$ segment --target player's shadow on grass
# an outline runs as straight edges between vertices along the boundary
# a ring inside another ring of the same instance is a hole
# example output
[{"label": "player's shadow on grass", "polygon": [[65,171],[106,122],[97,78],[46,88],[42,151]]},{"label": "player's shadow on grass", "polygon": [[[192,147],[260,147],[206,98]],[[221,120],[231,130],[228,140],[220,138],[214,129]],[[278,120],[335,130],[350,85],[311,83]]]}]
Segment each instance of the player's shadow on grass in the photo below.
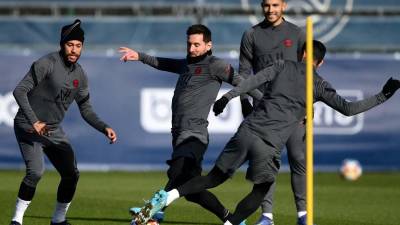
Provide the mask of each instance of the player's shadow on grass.
[{"label": "player's shadow on grass", "polygon": [[[88,221],[115,222],[128,223],[131,221],[128,219],[108,218],[102,218],[96,217],[98,218],[82,217],[68,217],[67,219],[71,220],[84,221]],[[206,225],[218,225],[221,223],[210,223],[198,222],[178,221],[170,221],[166,220],[162,222],[162,224],[185,225],[195,225],[199,224]],[[25,217],[40,219],[45,219],[49,221],[50,221],[52,217],[44,216],[26,215]]]}]

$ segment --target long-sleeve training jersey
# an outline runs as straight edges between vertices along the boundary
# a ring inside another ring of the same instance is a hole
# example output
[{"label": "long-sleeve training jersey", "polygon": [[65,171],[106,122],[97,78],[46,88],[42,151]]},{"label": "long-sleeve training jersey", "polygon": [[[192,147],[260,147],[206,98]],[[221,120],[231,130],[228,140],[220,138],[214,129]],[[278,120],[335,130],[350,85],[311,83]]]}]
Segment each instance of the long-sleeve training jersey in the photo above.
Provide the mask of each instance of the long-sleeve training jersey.
[{"label": "long-sleeve training jersey", "polygon": [[89,100],[88,81],[84,71],[78,63],[67,66],[64,61],[61,52],[54,52],[44,56],[33,63],[29,71],[16,87],[13,93],[17,102],[20,107],[15,118],[15,124],[26,129],[32,129],[32,125],[38,121],[45,122],[50,128],[59,126],[64,117],[65,113],[68,109],[71,103],[75,100],[79,107],[80,112],[85,121],[100,132],[104,132],[107,125],[101,121],[93,110]]},{"label": "long-sleeve training jersey", "polygon": [[[231,99],[256,88],[261,84],[266,85],[266,90],[263,97],[252,113],[242,122],[241,126],[245,126],[252,130],[257,135],[267,142],[271,143],[275,147],[279,149],[283,147],[293,130],[305,116],[305,107],[306,103],[305,96],[305,74],[306,68],[304,63],[280,60],[253,76],[240,83],[239,85],[224,95],[225,98]],[[349,102],[336,93],[336,90],[326,81],[314,71],[314,102],[321,101],[348,117],[368,110],[386,101],[386,97],[381,93],[375,95],[360,101]]]},{"label": "long-sleeve training jersey", "polygon": [[[280,25],[274,26],[265,20],[249,29],[243,34],[240,47],[239,68],[239,72],[243,77],[248,78],[251,74],[255,74],[278,60],[284,60],[299,61],[301,60],[302,48],[305,41],[305,33],[297,26],[284,20]],[[264,86],[260,86],[258,90],[264,92]],[[245,97],[248,95],[244,95],[241,97]]]},{"label": "long-sleeve training jersey", "polygon": [[[139,53],[139,60],[157,69],[174,73],[179,74],[178,80],[176,84],[172,101],[172,134],[174,138],[174,146],[176,146],[188,137],[195,137],[207,145],[208,141],[208,132],[207,128],[208,124],[207,120],[211,106],[214,102],[223,81],[235,86],[243,80],[234,70],[231,65],[220,59],[211,55],[205,55],[197,58],[194,62],[190,62],[186,59],[174,59],[155,57],[147,55],[143,53]],[[253,90],[250,94],[254,97],[258,99],[262,98],[262,93],[257,90]]]},{"label": "long-sleeve training jersey", "polygon": [[293,24],[284,20],[281,24],[275,27],[271,25],[268,21],[265,20],[254,26],[245,32],[242,37],[240,49],[239,66],[239,73],[247,78],[247,77],[253,73],[255,74],[277,60],[284,60],[299,61],[302,51],[303,44],[305,43],[305,35],[300,28]]}]

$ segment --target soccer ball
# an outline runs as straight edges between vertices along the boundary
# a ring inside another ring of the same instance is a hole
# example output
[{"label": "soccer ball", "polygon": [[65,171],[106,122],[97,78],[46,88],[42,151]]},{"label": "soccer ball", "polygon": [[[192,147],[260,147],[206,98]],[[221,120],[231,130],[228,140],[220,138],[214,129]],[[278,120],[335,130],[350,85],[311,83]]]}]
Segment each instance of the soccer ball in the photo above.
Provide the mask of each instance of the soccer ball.
[{"label": "soccer ball", "polygon": [[340,171],[342,178],[343,178],[350,181],[354,181],[358,179],[362,174],[362,169],[361,165],[358,160],[352,159],[345,159],[342,164]]}]

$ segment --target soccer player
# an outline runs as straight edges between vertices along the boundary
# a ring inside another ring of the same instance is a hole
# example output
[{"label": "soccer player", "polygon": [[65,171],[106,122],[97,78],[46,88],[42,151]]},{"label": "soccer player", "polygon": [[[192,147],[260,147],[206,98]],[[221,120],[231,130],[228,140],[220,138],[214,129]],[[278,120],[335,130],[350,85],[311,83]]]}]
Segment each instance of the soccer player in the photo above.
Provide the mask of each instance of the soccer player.
[{"label": "soccer player", "polygon": [[[243,79],[235,72],[231,65],[220,59],[212,55],[212,46],[211,31],[204,25],[198,24],[190,26],[187,30],[187,57],[184,59],[176,59],[162,58],[150,56],[125,47],[119,48],[122,55],[121,60],[126,61],[140,61],[157,69],[174,73],[179,74],[179,76],[172,101],[172,143],[173,151],[171,157],[167,162],[169,166],[167,173],[169,180],[165,187],[166,190],[171,190],[181,185],[192,178],[201,175],[202,168],[201,163],[209,141],[207,118],[211,107],[218,93],[222,82],[226,82],[235,85],[239,84]],[[225,221],[230,212],[209,192],[205,190],[200,192],[185,196],[187,200],[198,204],[215,214],[218,218]],[[253,93],[256,98],[261,98],[262,94],[256,89]],[[132,207],[131,212],[136,209]]]},{"label": "soccer player", "polygon": [[66,214],[74,195],[79,176],[74,152],[60,124],[71,103],[75,100],[82,116],[91,126],[107,136],[111,144],[116,142],[117,138],[116,134],[112,128],[100,120],[93,110],[89,100],[88,83],[87,77],[81,66],[77,63],[82,51],[84,39],[84,32],[80,26],[81,20],[76,20],[72,24],[64,26],[61,31],[60,50],[44,56],[33,63],[29,71],[16,87],[13,93],[19,106],[19,110],[14,121],[14,130],[26,168],[26,174],[20,186],[14,214],[10,225],[22,225],[24,213],[34,196],[36,187],[44,172],[44,153],[62,177],[58,187],[56,207],[50,225],[69,225],[66,219]]},{"label": "soccer player", "polygon": [[[302,47],[305,41],[305,35],[300,28],[284,19],[284,12],[287,7],[286,0],[261,0],[261,6],[265,17],[263,21],[246,31],[243,35],[240,48],[239,69],[239,73],[247,78],[253,73],[255,74],[277,60],[284,60],[301,61],[302,52]],[[291,175],[292,190],[294,194],[294,198],[298,214],[298,225],[305,225],[306,203],[306,194],[305,157],[305,145],[303,138],[305,132],[305,128],[303,124],[298,124],[298,126],[290,136],[286,143],[286,146]],[[262,213],[256,225],[273,225],[273,195],[275,188],[275,182],[265,196],[261,205]],[[241,100],[243,108],[243,115],[246,116],[250,111],[244,109],[251,109],[248,106],[247,96],[241,96]],[[264,85],[258,89],[264,92]],[[255,106],[258,102],[257,100],[253,100]]]},{"label": "soccer player", "polygon": [[[306,67],[304,63],[280,60],[242,82],[232,90],[227,93],[215,103],[213,109],[216,115],[220,114],[231,99],[256,88],[261,84],[268,85],[263,97],[252,113],[242,122],[236,133],[227,144],[219,156],[214,167],[207,176],[198,176],[181,186],[168,192],[162,190],[156,193],[152,200],[142,209],[144,222],[147,218],[145,213],[149,212],[150,216],[163,207],[167,206],[180,197],[218,186],[227,180],[244,162],[249,161],[246,178],[254,183],[252,191],[238,204],[234,212],[223,225],[235,225],[255,212],[262,202],[262,198],[274,183],[280,166],[280,159],[281,151],[290,135],[303,120],[305,116],[305,75]],[[336,93],[335,89],[314,71],[314,101],[321,101],[345,115],[350,116],[366,111],[388,100],[400,86],[400,81],[390,78],[383,87],[382,91],[375,95],[360,101],[349,102]],[[322,64],[326,49],[320,41],[314,41],[314,67],[318,68]]]}]

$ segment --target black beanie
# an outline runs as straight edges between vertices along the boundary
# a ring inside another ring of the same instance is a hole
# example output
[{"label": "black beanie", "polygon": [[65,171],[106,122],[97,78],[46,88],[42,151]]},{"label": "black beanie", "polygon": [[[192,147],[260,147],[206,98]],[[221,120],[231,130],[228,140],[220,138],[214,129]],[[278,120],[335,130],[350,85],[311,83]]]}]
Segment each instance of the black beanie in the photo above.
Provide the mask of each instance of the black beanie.
[{"label": "black beanie", "polygon": [[84,40],[84,32],[81,28],[80,26],[81,22],[79,19],[76,19],[72,24],[62,27],[61,34],[60,45],[62,45],[67,42],[71,40],[77,40],[82,42],[83,44]]}]

